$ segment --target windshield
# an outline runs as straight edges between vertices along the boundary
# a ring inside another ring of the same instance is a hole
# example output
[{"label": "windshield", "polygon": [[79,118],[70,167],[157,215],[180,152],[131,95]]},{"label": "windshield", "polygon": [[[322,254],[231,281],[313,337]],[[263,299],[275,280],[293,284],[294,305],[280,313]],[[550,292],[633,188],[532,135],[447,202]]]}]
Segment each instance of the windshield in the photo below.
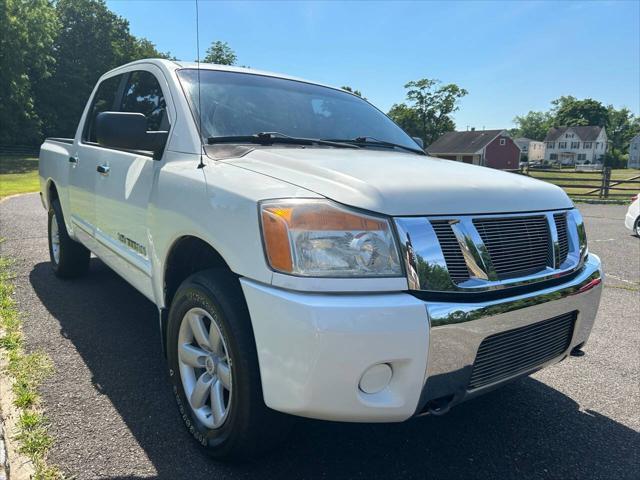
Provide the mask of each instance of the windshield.
[{"label": "windshield", "polygon": [[[359,137],[372,137],[378,140],[394,143],[413,149],[420,148],[408,135],[380,111],[359,97],[334,89],[297,81],[252,74],[206,70],[200,70],[201,118],[201,138],[252,135],[262,132],[277,132],[294,137],[350,140]],[[194,117],[198,118],[198,71],[194,69],[184,69],[177,71],[180,81],[187,95]]]}]

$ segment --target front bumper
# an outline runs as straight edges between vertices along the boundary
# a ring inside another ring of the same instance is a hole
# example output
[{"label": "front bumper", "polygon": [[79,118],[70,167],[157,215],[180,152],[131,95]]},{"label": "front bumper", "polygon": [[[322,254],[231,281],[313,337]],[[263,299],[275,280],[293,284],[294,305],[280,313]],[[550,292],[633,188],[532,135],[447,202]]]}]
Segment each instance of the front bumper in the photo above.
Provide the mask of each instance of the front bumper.
[{"label": "front bumper", "polygon": [[[487,336],[531,324],[573,311],[578,311],[570,345],[562,355],[517,376],[524,375],[565,358],[573,347],[586,343],[592,328],[600,300],[602,271],[598,257],[590,254],[582,269],[569,280],[559,285],[507,298],[482,302],[441,302],[423,301],[407,293],[341,295],[300,293],[271,287],[246,279],[241,279],[251,318],[256,342],[265,405],[279,411],[317,419],[363,422],[384,422],[401,421],[421,412],[432,401],[447,398],[448,406],[461,402],[515,378],[511,377],[469,392],[467,386],[479,345]],[[393,372],[390,382],[381,392],[365,394],[358,386],[363,373],[370,367],[381,363],[389,364]]]}]

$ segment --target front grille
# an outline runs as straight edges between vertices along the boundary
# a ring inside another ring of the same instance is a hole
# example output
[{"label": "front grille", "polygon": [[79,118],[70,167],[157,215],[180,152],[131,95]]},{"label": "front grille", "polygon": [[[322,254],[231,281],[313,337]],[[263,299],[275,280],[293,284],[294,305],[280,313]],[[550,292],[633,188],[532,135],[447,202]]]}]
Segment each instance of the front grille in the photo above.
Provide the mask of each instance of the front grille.
[{"label": "front grille", "polygon": [[576,312],[572,312],[545,321],[489,336],[482,341],[476,356],[468,389],[472,390],[529,371],[533,370],[546,362],[562,355],[569,347],[573,333]]},{"label": "front grille", "polygon": [[556,268],[558,267],[566,260],[569,248],[568,244],[567,225],[567,213],[558,213],[554,215],[554,219],[558,236],[558,250],[557,254],[558,256],[556,264]]},{"label": "front grille", "polygon": [[469,273],[460,246],[448,220],[440,221],[434,219],[431,223],[439,242],[446,262],[450,277],[453,282],[461,282],[469,279]]},{"label": "front grille", "polygon": [[474,219],[473,223],[484,243],[490,256],[496,275],[500,280],[519,276],[523,276],[544,270],[548,266],[553,266],[552,249],[549,228],[545,215],[534,216],[501,218],[482,218]]}]

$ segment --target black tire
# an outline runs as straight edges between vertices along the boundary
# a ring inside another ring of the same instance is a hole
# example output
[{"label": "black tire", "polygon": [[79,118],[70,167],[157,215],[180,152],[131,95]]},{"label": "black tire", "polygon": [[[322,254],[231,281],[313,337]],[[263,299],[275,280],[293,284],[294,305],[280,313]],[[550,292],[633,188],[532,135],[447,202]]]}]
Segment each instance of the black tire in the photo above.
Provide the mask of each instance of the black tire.
[{"label": "black tire", "polygon": [[634,235],[640,238],[640,215],[636,220],[634,226],[634,232],[632,233],[636,234]]},{"label": "black tire", "polygon": [[[50,204],[50,208],[48,214],[48,235],[49,251],[51,263],[54,273],[60,278],[68,279],[78,277],[84,275],[89,268],[90,252],[86,247],[70,238],[66,229],[60,204],[58,199],[53,199]],[[58,228],[59,248],[59,254],[57,259],[54,253],[54,248],[52,236],[52,222],[54,218]]]},{"label": "black tire", "polygon": [[[264,404],[256,348],[250,318],[238,278],[228,271],[208,270],[192,275],[182,283],[175,295],[170,308],[167,330],[167,355],[172,386],[181,416],[189,432],[205,449],[207,453],[218,460],[231,461],[247,461],[275,447],[285,439],[293,418],[270,409]],[[216,322],[222,334],[231,362],[232,392],[229,402],[230,407],[227,418],[219,428],[212,429],[203,424],[194,413],[184,391],[178,360],[178,341],[181,324],[187,312],[195,308],[205,310]]]}]

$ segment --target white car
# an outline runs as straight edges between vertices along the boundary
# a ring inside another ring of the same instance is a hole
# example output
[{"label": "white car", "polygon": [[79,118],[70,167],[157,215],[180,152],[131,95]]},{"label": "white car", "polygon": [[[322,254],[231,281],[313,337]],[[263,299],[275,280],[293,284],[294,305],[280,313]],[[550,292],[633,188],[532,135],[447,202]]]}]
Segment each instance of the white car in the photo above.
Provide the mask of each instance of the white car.
[{"label": "white car", "polygon": [[636,236],[640,237],[640,193],[632,198],[632,202],[627,211],[625,218],[625,226],[633,232]]},{"label": "white car", "polygon": [[601,294],[602,269],[598,257],[589,253],[582,218],[563,190],[549,183],[478,166],[428,157],[416,142],[369,102],[342,90],[275,74],[239,68],[145,59],[103,74],[88,101],[74,138],[48,138],[40,149],[41,197],[49,216],[49,246],[52,269],[62,279],[86,274],[91,251],[157,306],[160,334],[167,357],[167,369],[180,414],[189,432],[216,458],[245,458],[278,444],[293,416],[347,422],[400,422],[421,414],[437,414],[512,380],[582,352],[593,325]]}]

